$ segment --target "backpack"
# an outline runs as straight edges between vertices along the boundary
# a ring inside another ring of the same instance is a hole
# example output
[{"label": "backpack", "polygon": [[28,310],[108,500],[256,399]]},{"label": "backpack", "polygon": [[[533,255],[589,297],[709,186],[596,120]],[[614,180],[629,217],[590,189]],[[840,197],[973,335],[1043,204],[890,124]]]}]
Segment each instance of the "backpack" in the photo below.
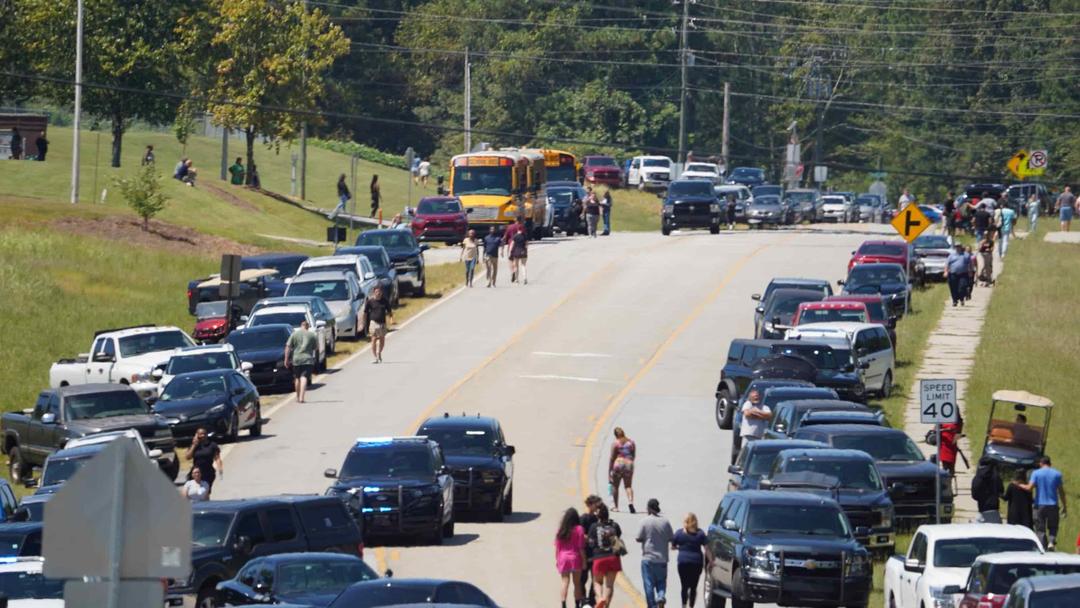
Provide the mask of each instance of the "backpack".
[{"label": "backpack", "polygon": [[598,523],[596,527],[596,532],[594,541],[597,551],[621,556],[627,553],[625,544],[618,534],[618,529],[614,523],[609,520],[607,523]]}]

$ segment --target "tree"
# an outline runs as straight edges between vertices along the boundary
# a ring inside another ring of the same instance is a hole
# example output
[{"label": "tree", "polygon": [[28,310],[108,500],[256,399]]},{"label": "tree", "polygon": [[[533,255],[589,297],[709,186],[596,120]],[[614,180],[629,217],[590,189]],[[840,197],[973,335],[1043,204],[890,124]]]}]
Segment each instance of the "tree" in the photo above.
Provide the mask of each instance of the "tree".
[{"label": "tree", "polygon": [[[184,55],[193,58],[189,65],[210,67],[208,73],[189,73],[196,97],[205,100],[205,108],[213,117],[214,124],[245,132],[248,168],[254,167],[254,142],[261,135],[275,142],[297,137],[302,122],[319,123],[319,118],[314,112],[325,90],[325,76],[335,61],[349,51],[349,41],[338,26],[332,24],[326,15],[318,9],[308,12],[301,2],[284,3],[267,0],[208,0],[208,11],[183,19],[179,27]],[[249,185],[253,172],[249,170],[246,177]]]},{"label": "tree", "polygon": [[[186,3],[155,0],[84,0],[83,111],[110,121],[112,134],[112,167],[120,167],[123,134],[132,121],[137,119],[156,124],[171,122],[176,106],[175,100],[164,93],[175,90],[177,81],[175,67],[177,60],[172,53],[175,25]],[[73,86],[67,81],[72,77],[75,60],[76,0],[21,0],[21,33],[32,68],[42,75],[61,80],[41,84],[39,90],[56,104],[69,104],[74,96]]]},{"label": "tree", "polygon": [[118,179],[116,181],[118,187],[131,208],[143,219],[143,230],[148,230],[148,221],[165,208],[168,199],[162,190],[160,175],[153,164],[141,166],[133,177]]}]

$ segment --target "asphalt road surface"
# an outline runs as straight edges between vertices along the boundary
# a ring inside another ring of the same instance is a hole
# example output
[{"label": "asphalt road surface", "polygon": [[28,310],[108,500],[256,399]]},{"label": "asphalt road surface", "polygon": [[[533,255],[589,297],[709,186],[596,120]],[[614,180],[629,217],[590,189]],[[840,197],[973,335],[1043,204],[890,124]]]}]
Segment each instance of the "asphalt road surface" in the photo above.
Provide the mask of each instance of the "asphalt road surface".
[{"label": "asphalt road surface", "polygon": [[[633,542],[647,500],[655,496],[676,529],[691,510],[707,526],[726,488],[730,434],[715,427],[713,394],[730,339],[752,335],[753,293],[760,292],[772,276],[843,278],[851,251],[871,233],[887,234],[889,227],[858,225],[726,233],[716,236],[701,231],[664,237],[657,233],[621,234],[599,239],[548,240],[530,247],[529,286],[510,285],[505,259],[497,289],[479,287],[455,293],[389,336],[383,365],[372,365],[367,350],[322,378],[304,405],[288,399],[269,411],[263,439],[242,441],[226,448],[225,475],[215,486],[215,498],[324,491],[329,484],[321,471],[338,467],[357,436],[411,435],[426,416],[446,412],[480,413],[500,418],[510,443],[516,446],[515,514],[503,523],[458,522],[454,538],[441,547],[402,545],[369,549],[368,560],[401,576],[429,576],[465,580],[478,585],[502,605],[513,607],[555,605],[558,583],[553,556],[553,537],[562,511],[592,493],[605,495],[607,458],[614,426],[622,426],[639,447],[634,483],[639,514],[616,513],[630,547],[614,606],[642,606],[638,545]],[[669,568],[668,594],[673,606],[679,599],[675,565]]]}]

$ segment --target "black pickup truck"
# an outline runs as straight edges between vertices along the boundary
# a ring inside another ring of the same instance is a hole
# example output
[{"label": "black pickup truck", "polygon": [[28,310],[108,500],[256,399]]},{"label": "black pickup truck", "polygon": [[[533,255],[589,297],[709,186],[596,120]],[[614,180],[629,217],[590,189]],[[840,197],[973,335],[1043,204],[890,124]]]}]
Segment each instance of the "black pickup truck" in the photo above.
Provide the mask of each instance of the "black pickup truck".
[{"label": "black pickup truck", "polygon": [[34,408],[16,412],[4,413],[0,419],[0,431],[3,435],[2,451],[8,457],[10,478],[16,482],[22,482],[31,475],[33,467],[41,467],[49,455],[62,448],[71,439],[108,431],[133,429],[139,432],[148,450],[161,450],[158,463],[166,475],[174,479],[178,473],[179,463],[175,454],[175,441],[167,421],[151,412],[146,404],[132,388],[123,384],[83,384],[45,390],[40,393]]}]

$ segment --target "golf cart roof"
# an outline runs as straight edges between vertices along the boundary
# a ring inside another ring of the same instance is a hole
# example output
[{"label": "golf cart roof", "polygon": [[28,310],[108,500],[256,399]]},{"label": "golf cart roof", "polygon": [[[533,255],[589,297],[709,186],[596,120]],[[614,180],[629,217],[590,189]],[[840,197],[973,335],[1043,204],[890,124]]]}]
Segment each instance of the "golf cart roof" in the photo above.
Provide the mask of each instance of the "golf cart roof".
[{"label": "golf cart roof", "polygon": [[1003,401],[1017,403],[1029,406],[1048,408],[1054,407],[1054,403],[1050,399],[1030,393],[1026,391],[1010,390],[998,390],[993,393],[992,398],[995,401]]},{"label": "golf cart roof", "polygon": [[[268,268],[266,269],[242,269],[239,276],[239,282],[248,282],[262,277],[266,277],[279,274],[277,270]],[[222,282],[220,275],[212,275],[212,277],[198,284],[197,287],[202,288],[220,286]]]}]

